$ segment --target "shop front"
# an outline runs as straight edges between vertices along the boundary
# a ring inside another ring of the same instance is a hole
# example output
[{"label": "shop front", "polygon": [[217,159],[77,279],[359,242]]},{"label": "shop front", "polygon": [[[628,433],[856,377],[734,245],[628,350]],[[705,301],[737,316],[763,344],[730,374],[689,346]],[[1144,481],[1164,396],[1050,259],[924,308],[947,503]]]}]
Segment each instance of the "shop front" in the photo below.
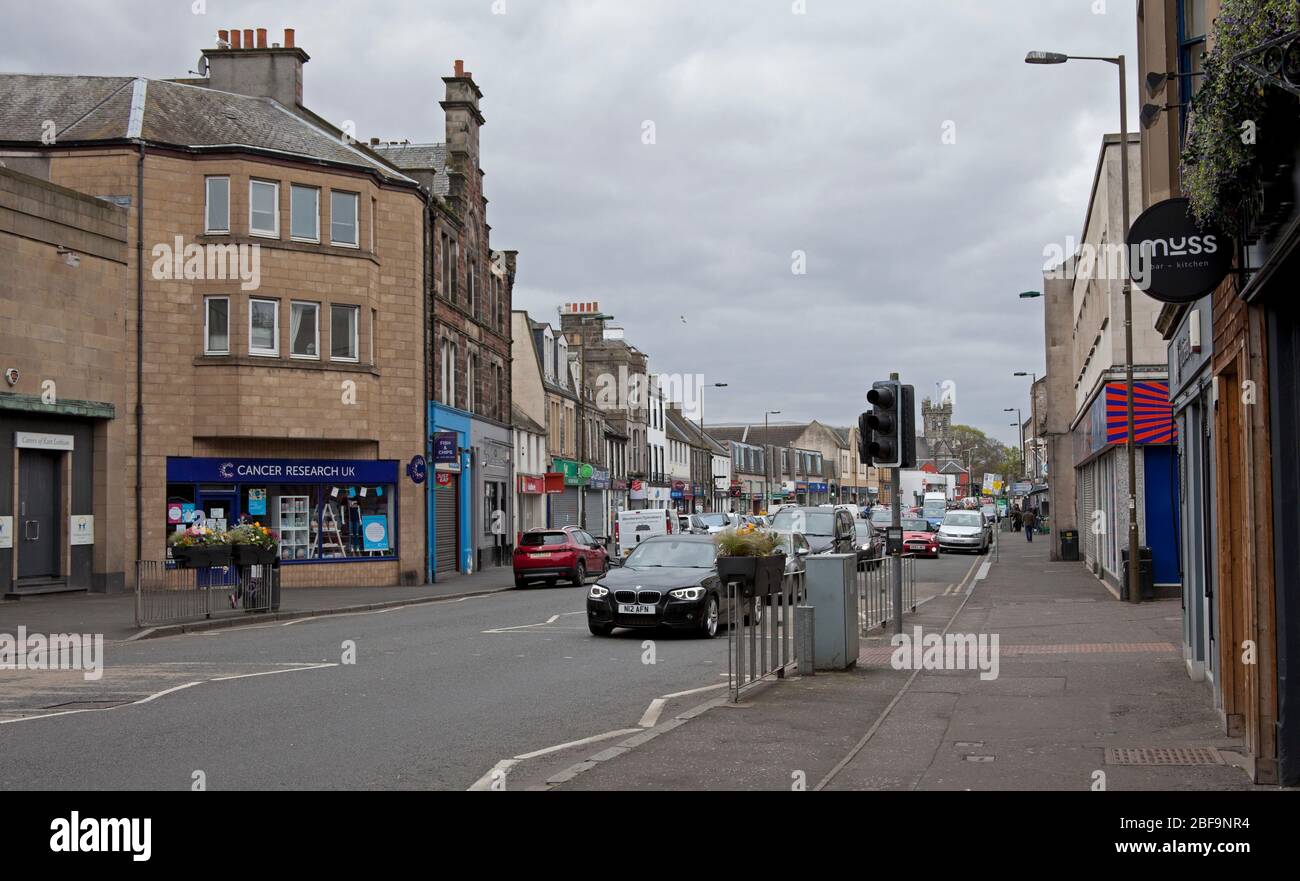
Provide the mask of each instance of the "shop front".
[{"label": "shop front", "polygon": [[585,490],[584,507],[584,528],[591,535],[597,538],[607,536],[612,527],[607,526],[607,498],[611,482],[608,469],[593,468],[591,478]]},{"label": "shop front", "polygon": [[[157,512],[168,533],[180,532],[195,523],[217,530],[233,528],[243,517],[271,528],[277,535],[280,561],[286,567],[342,563],[364,564],[396,561],[400,558],[398,489],[399,463],[394,460],[354,460],[169,457],[166,464],[167,484],[165,510]],[[312,579],[299,576],[286,581],[304,583]]]},{"label": "shop front", "polygon": [[512,565],[512,537],[509,525],[512,520],[510,492],[513,471],[511,429],[476,418],[471,420],[471,465],[478,511],[474,511],[476,568]]},{"label": "shop front", "polygon": [[552,474],[562,475],[563,490],[550,496],[549,527],[560,528],[566,526],[582,526],[583,508],[585,490],[591,479],[594,469],[588,464],[561,458],[552,458]]},{"label": "shop front", "polygon": [[546,524],[545,495],[545,476],[539,475],[518,474],[517,479],[517,498],[516,502],[517,530],[520,534],[534,528],[544,528]]},{"label": "shop front", "polygon": [[428,456],[432,471],[429,490],[433,497],[426,526],[427,544],[433,551],[429,556],[429,581],[437,581],[439,577],[474,571],[474,534],[471,517],[473,491],[470,448],[471,440],[471,419],[467,413],[432,401],[429,406],[432,431]]},{"label": "shop front", "polygon": [[1217,680],[1218,656],[1218,622],[1213,605],[1213,580],[1216,567],[1214,490],[1213,381],[1210,370],[1213,352],[1211,297],[1206,296],[1191,306],[1179,324],[1168,346],[1171,405],[1177,431],[1177,471],[1181,494],[1181,565],[1183,576],[1183,652],[1189,675],[1194,681]]}]

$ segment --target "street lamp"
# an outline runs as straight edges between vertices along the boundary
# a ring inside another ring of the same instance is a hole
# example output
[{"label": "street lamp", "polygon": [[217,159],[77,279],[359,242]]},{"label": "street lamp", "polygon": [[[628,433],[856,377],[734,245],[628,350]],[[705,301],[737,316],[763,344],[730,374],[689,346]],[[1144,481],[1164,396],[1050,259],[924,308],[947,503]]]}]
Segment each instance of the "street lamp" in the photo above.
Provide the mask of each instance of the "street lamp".
[{"label": "street lamp", "polygon": [[700,386],[700,417],[699,421],[702,438],[706,446],[709,462],[708,472],[709,478],[709,497],[710,507],[716,491],[716,478],[713,472],[713,456],[712,451],[708,446],[708,440],[704,425],[704,388],[710,387],[719,388],[727,388],[729,383],[713,383]]},{"label": "street lamp", "polygon": [[1033,469],[1031,481],[1036,481],[1040,474],[1040,466],[1038,452],[1038,425],[1036,417],[1036,396],[1035,387],[1037,380],[1037,375],[1033,372],[1018,371],[1012,374],[1016,377],[1031,376],[1031,424],[1033,428],[1032,440],[1033,444]]},{"label": "street lamp", "polygon": [[760,511],[766,511],[770,503],[770,484],[769,480],[770,470],[768,443],[769,439],[768,415],[781,415],[781,410],[765,411],[764,422],[765,427],[764,434],[764,443],[763,448],[764,456],[765,478],[765,492],[763,501]]},{"label": "street lamp", "polygon": [[[1133,326],[1131,283],[1126,263],[1122,287],[1124,306],[1127,435],[1126,439],[1128,508],[1129,567],[1128,580],[1130,602],[1137,603],[1141,602],[1138,566],[1138,543],[1134,411]],[[1125,56],[1072,56],[1061,53],[1034,51],[1027,53],[1025,61],[1030,64],[1060,64],[1070,60],[1094,60],[1114,64],[1118,69],[1120,93],[1121,171],[1122,239],[1126,239],[1131,226],[1129,182],[1129,146],[1127,116],[1127,90]]]},{"label": "street lamp", "polygon": [[1004,408],[1004,412],[1013,412],[1017,414],[1017,421],[1016,426],[1020,427],[1020,466],[1023,473],[1024,468],[1024,454],[1025,442],[1021,412],[1020,408]]}]

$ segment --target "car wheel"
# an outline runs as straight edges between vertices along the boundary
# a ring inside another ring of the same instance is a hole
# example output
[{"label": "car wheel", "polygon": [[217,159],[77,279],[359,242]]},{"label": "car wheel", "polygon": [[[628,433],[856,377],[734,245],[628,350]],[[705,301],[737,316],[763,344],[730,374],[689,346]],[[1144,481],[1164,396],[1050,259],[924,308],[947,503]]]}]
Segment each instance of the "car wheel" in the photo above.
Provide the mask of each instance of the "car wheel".
[{"label": "car wheel", "polygon": [[753,613],[744,613],[745,623],[751,626],[757,626],[761,624],[763,617],[763,603],[762,599],[755,599]]},{"label": "car wheel", "polygon": [[515,585],[517,589],[522,589],[527,588],[528,584],[527,580],[516,576],[515,581]]},{"label": "car wheel", "polygon": [[578,586],[582,586],[585,584],[586,574],[586,570],[585,563],[580,560],[577,564],[573,580],[574,584]]},{"label": "car wheel", "polygon": [[608,575],[610,571],[611,566],[610,561],[608,555],[604,559],[602,573],[601,571],[601,576]]},{"label": "car wheel", "polygon": [[592,634],[597,636],[606,637],[610,635],[613,629],[613,625],[594,622],[589,620],[589,629]]},{"label": "car wheel", "polygon": [[719,603],[716,595],[710,594],[706,601],[705,609],[698,633],[701,638],[711,639],[716,636],[719,625]]}]

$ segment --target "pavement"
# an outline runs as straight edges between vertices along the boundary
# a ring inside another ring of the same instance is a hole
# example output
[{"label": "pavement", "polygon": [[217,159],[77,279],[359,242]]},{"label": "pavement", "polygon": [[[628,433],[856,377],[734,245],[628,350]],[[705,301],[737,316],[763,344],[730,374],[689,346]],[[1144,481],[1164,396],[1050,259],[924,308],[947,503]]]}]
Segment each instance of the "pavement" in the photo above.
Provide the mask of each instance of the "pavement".
[{"label": "pavement", "polygon": [[[997,678],[982,678],[978,669],[895,670],[889,659],[895,652],[884,638],[864,640],[856,669],[772,681],[733,705],[717,698],[682,714],[666,715],[658,726],[631,739],[611,740],[540,784],[540,788],[576,789],[879,790],[1245,790],[1253,787],[1243,769],[1241,742],[1223,735],[1207,685],[1188,679],[1180,650],[1180,605],[1173,599],[1134,605],[1118,602],[1081,564],[1049,562],[1049,535],[1028,543],[1021,535],[1002,533],[998,555],[972,567],[958,589],[935,596],[904,620],[904,633],[998,635]],[[1149,751],[1117,754],[1161,764],[1108,764],[1107,749]],[[1210,760],[1211,764],[1168,764],[1170,758]]]},{"label": "pavement", "polygon": [[13,633],[18,625],[24,625],[29,633],[77,633],[102,634],[108,642],[173,635],[179,633],[331,614],[354,612],[514,589],[513,570],[509,567],[492,567],[475,573],[440,576],[436,583],[406,587],[357,587],[287,588],[282,590],[280,611],[268,614],[252,613],[182,625],[142,628],[135,627],[134,594],[130,591],[114,594],[69,593],[36,595],[0,602],[0,632]]}]

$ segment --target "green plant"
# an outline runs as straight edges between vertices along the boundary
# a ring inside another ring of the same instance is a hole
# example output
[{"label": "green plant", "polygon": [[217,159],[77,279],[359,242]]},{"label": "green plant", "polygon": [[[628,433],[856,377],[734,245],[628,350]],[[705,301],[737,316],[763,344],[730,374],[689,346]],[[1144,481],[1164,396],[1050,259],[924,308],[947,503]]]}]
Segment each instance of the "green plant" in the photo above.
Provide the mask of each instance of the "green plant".
[{"label": "green plant", "polygon": [[229,543],[236,545],[248,545],[265,549],[272,549],[276,547],[277,539],[275,533],[258,522],[242,522],[228,532]]},{"label": "green plant", "polygon": [[755,556],[771,556],[781,544],[781,537],[773,532],[745,527],[739,529],[731,528],[723,530],[715,535],[715,542],[720,556],[742,557]]},{"label": "green plant", "polygon": [[196,524],[181,532],[176,532],[169,535],[167,541],[172,548],[215,547],[230,544],[229,533],[210,529]]},{"label": "green plant", "polygon": [[1295,0],[1224,0],[1211,29],[1212,50],[1203,57],[1204,78],[1189,107],[1187,131],[1180,167],[1182,188],[1199,223],[1218,226],[1229,234],[1240,234],[1243,224],[1243,205],[1258,186],[1262,169],[1255,142],[1266,134],[1258,131],[1261,121],[1266,119],[1272,102],[1278,100],[1280,91],[1259,81],[1251,72],[1232,61],[1234,57],[1297,27]]}]

